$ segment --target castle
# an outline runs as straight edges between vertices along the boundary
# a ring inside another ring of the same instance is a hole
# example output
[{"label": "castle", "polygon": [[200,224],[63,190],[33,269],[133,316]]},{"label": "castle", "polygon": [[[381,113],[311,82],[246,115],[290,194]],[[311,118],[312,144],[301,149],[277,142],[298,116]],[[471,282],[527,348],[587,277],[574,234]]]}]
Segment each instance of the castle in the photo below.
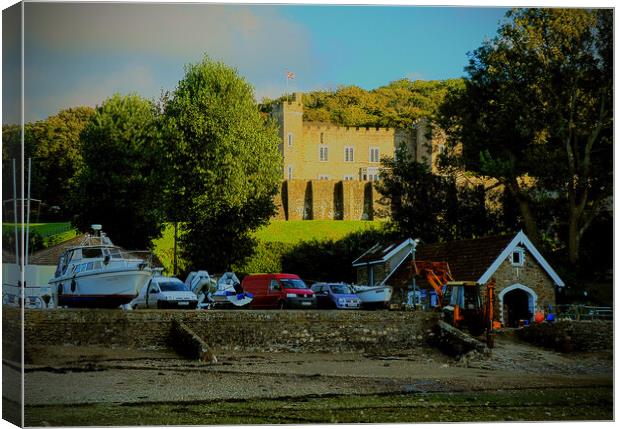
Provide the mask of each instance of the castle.
[{"label": "castle", "polygon": [[380,196],[371,184],[379,178],[381,157],[395,157],[396,150],[403,142],[416,161],[426,163],[433,168],[439,149],[429,138],[428,121],[422,120],[408,129],[365,127],[349,127],[332,124],[303,121],[303,110],[302,93],[295,93],[285,101],[274,106],[271,114],[279,126],[281,142],[279,148],[283,160],[282,187],[276,201],[278,208],[277,218],[289,220],[302,219],[374,219],[378,213],[386,212],[379,201]]}]

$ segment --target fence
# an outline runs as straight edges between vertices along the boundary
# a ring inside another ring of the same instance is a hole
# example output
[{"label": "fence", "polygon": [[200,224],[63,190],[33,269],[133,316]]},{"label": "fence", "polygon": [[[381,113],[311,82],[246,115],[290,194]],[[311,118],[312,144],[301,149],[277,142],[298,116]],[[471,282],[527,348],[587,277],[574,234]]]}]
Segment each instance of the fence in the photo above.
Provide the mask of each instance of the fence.
[{"label": "fence", "polygon": [[558,319],[583,320],[613,320],[613,307],[603,307],[580,305],[557,305],[553,311]]}]

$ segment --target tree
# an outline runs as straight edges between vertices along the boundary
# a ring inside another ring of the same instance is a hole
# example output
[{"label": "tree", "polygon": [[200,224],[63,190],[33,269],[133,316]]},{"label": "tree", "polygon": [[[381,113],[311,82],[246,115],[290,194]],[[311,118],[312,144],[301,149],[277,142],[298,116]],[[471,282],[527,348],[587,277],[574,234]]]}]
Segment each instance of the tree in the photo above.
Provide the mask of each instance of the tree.
[{"label": "tree", "polygon": [[74,177],[82,162],[82,143],[80,139],[80,134],[94,113],[94,109],[90,107],[77,107],[60,111],[57,115],[51,116],[44,120],[29,124],[26,140],[33,141],[31,145],[34,149],[33,172],[33,195],[43,199],[49,205],[58,205],[64,211]]},{"label": "tree", "polygon": [[[368,91],[356,86],[340,86],[334,91],[313,91],[305,93],[303,98],[304,108],[304,120],[319,122],[329,122],[345,126],[410,128],[413,123],[417,119],[434,115],[438,107],[448,91],[463,84],[461,79],[450,79],[443,81],[411,81],[407,79],[401,79],[384,86]],[[273,103],[285,101],[286,95],[276,100],[262,100],[261,109],[264,113],[270,113]]]},{"label": "tree", "polygon": [[[32,158],[32,185],[31,197],[40,199],[48,206],[56,205],[62,208],[61,216],[65,215],[66,204],[73,179],[81,164],[81,145],[80,134],[94,112],[91,107],[77,107],[63,110],[57,114],[40,121],[25,124],[24,131],[24,152],[26,168],[28,158]],[[10,164],[12,158],[20,159],[21,143],[19,136],[19,125],[4,125],[3,130],[3,178],[6,182],[2,189],[12,195],[12,172]]]},{"label": "tree", "polygon": [[447,175],[437,175],[432,173],[426,164],[415,162],[405,145],[401,145],[394,159],[383,158],[382,163],[381,180],[375,186],[389,205],[393,222],[401,235],[419,238],[428,243],[472,238],[495,233],[500,231],[495,214],[486,209],[486,195],[484,187],[457,186],[455,177]]},{"label": "tree", "polygon": [[83,146],[82,151],[83,164],[76,177],[76,184],[72,193],[72,208],[75,214],[73,222],[78,229],[86,232],[92,223],[100,223],[115,243],[130,249],[142,249],[151,247],[151,240],[161,234],[163,215],[161,193],[165,179],[162,163],[162,153],[158,114],[154,103],[134,95],[123,96],[116,94],[102,103],[96,110],[82,133]]},{"label": "tree", "polygon": [[577,263],[581,238],[593,220],[609,202],[612,190],[612,22],[613,12],[609,10],[553,9],[515,9],[508,14],[509,21],[503,24],[494,39],[486,42],[470,56],[464,88],[450,93],[439,110],[438,123],[446,132],[450,148],[458,155],[450,161],[481,175],[493,177],[502,183],[517,203],[527,234],[538,244],[548,225],[541,225],[537,208],[552,201],[563,206],[562,232],[568,244],[568,259],[573,264]]},{"label": "tree", "polygon": [[255,101],[252,88],[234,69],[205,57],[201,63],[187,65],[184,77],[170,96],[164,98],[163,105],[168,146],[167,162],[171,169],[171,180],[167,189],[168,201],[172,201],[171,212],[175,219],[185,222],[180,239],[184,256],[190,263],[190,269],[205,268],[215,272],[227,270],[234,264],[241,264],[252,253],[255,243],[251,232],[268,221],[275,211],[273,199],[281,179],[282,163],[278,148],[280,141],[275,125],[261,114]]}]

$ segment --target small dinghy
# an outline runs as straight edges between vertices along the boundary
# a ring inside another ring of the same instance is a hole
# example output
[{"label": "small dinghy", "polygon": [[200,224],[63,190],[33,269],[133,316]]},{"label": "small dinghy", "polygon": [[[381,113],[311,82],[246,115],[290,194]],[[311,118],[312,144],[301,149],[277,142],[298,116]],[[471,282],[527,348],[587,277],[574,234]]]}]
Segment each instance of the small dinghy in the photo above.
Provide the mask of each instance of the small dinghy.
[{"label": "small dinghy", "polygon": [[244,292],[242,288],[239,280],[235,274],[231,272],[224,273],[217,281],[209,275],[207,271],[199,271],[195,272],[191,272],[184,283],[198,296],[198,308],[237,307],[243,307],[248,305],[253,299],[253,294]]}]

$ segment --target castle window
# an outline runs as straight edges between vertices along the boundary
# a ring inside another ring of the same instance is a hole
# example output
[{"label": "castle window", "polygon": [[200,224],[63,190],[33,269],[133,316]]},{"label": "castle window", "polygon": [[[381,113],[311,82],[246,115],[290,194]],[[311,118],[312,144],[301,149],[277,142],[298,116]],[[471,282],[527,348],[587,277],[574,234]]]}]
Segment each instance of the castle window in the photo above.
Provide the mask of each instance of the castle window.
[{"label": "castle window", "polygon": [[371,147],[373,148],[370,148],[370,162],[379,162],[379,148],[375,147]]},{"label": "castle window", "polygon": [[345,147],[345,162],[353,162],[354,160],[354,151],[353,147]]},{"label": "castle window", "polygon": [[343,180],[347,181],[351,181],[355,179],[354,178],[353,175],[345,175],[343,178]]},{"label": "castle window", "polygon": [[320,135],[320,143],[323,144],[324,142],[324,133],[321,132]]},{"label": "castle window", "polygon": [[367,176],[367,178],[363,180],[373,181],[375,181],[379,180],[379,173],[378,168],[372,167],[371,167],[366,170]]},{"label": "castle window", "polygon": [[511,254],[511,263],[513,266],[520,267],[524,266],[525,252],[523,248],[517,247]]},{"label": "castle window", "polygon": [[293,135],[292,133],[288,133],[288,146],[291,147],[292,147],[293,143]]},{"label": "castle window", "polygon": [[319,180],[329,180],[329,176],[328,175],[324,175],[320,174],[318,177]]},{"label": "castle window", "polygon": [[329,147],[321,145],[323,146],[319,146],[319,160],[322,161],[328,161],[328,148]]},{"label": "castle window", "polygon": [[288,180],[291,180],[293,177],[293,167],[289,165],[288,168]]}]

